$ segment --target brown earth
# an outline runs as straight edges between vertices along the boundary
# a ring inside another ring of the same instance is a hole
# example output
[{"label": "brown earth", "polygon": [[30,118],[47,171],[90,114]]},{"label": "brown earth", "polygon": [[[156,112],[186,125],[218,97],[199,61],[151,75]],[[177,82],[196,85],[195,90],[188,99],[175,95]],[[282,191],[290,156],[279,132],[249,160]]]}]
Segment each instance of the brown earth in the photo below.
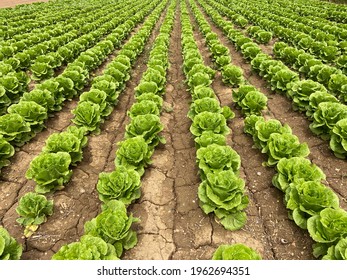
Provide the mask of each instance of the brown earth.
[{"label": "brown earth", "polygon": [[[129,207],[129,211],[142,220],[133,227],[138,234],[138,244],[124,254],[123,259],[210,259],[214,250],[221,244],[241,242],[257,250],[264,259],[292,260],[297,259],[313,259],[311,246],[312,241],[307,232],[297,227],[289,218],[283,202],[283,194],[270,183],[275,170],[261,165],[267,158],[253,147],[252,139],[243,133],[243,119],[239,111],[232,102],[231,95],[232,89],[224,85],[218,72],[212,86],[223,105],[231,106],[237,117],[228,122],[232,132],[228,138],[228,144],[240,154],[242,163],[241,176],[246,182],[247,192],[250,198],[250,204],[246,211],[248,219],[246,226],[242,230],[231,232],[226,230],[214,219],[213,215],[206,215],[199,209],[197,190],[200,181],[196,164],[194,140],[189,130],[191,121],[186,117],[191,99],[184,82],[185,78],[181,68],[182,60],[180,38],[180,10],[177,6],[175,23],[170,42],[169,58],[171,66],[168,71],[164,109],[161,118],[165,127],[162,133],[168,143],[157,147],[152,159],[153,163],[147,168],[142,180],[142,196],[138,201]],[[111,172],[114,168],[114,160],[117,147],[116,143],[123,139],[125,127],[129,120],[126,114],[132,103],[134,90],[146,68],[145,64],[153,41],[158,32],[162,17],[135,65],[126,88],[112,114],[103,124],[99,135],[90,136],[88,145],[85,149],[83,161],[74,170],[72,179],[64,189],[50,196],[54,201],[54,214],[29,238],[23,238],[23,228],[14,221],[18,217],[15,211],[20,197],[34,188],[34,183],[26,179],[24,175],[32,159],[40,153],[46,139],[51,133],[62,130],[69,125],[72,116],[70,112],[76,105],[77,100],[66,103],[64,110],[48,121],[46,130],[39,134],[29,143],[21,148],[12,159],[12,164],[2,170],[0,181],[0,222],[24,247],[23,259],[41,260],[50,258],[62,245],[78,240],[83,233],[83,224],[97,215],[101,209],[96,189],[99,172]],[[327,175],[327,182],[339,195],[341,206],[347,210],[344,172],[347,168],[347,163],[334,157],[328,147],[328,143],[319,139],[310,132],[307,119],[301,114],[292,110],[290,101],[283,96],[272,92],[258,75],[251,71],[251,68],[222,33],[212,25],[213,31],[217,33],[222,43],[229,47],[234,64],[242,67],[248,80],[268,96],[269,100],[267,114],[289,124],[302,142],[308,142],[311,152],[309,158],[319,166]],[[213,67],[205,41],[192,17],[195,37],[206,64]]]}]

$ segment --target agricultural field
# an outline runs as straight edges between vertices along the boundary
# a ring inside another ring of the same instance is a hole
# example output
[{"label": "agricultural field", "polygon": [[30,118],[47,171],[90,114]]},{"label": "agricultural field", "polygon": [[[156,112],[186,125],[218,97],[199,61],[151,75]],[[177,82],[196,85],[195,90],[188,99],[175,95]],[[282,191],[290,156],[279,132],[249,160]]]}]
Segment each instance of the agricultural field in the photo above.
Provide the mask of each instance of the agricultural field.
[{"label": "agricultural field", "polygon": [[[247,258],[270,260],[294,260],[347,259],[347,5],[316,0],[154,0],[132,1],[102,0],[55,0],[19,6],[37,1],[1,1],[0,17],[0,259],[44,260],[61,259],[188,260]],[[245,244],[237,253],[219,245]]]}]

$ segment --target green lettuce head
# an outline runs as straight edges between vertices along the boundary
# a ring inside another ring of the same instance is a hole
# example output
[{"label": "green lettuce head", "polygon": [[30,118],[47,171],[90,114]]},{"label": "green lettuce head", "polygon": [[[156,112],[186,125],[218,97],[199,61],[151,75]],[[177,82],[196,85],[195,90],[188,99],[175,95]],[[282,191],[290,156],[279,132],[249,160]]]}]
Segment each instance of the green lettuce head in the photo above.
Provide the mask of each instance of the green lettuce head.
[{"label": "green lettuce head", "polygon": [[6,229],[1,226],[0,227],[0,260],[19,260],[22,254],[22,246],[12,237],[10,235]]},{"label": "green lettuce head", "polygon": [[129,169],[137,170],[142,177],[144,171],[144,167],[151,163],[150,159],[152,155],[153,150],[147,143],[145,139],[141,136],[130,138],[123,141],[119,142],[119,148],[116,153],[116,157],[115,162],[116,167],[123,166]]},{"label": "green lettuce head", "polygon": [[118,166],[114,172],[108,173],[103,172],[99,174],[99,180],[97,186],[98,191],[100,200],[106,203],[111,200],[116,199],[122,201],[126,205],[130,204],[135,200],[140,197],[140,177],[139,173],[134,170],[128,169],[123,166]]},{"label": "green lettuce head", "polygon": [[291,210],[290,215],[298,226],[304,229],[308,228],[307,227],[307,220],[308,218],[317,214],[324,209],[328,208],[332,208],[337,209],[339,206],[339,200],[337,196],[331,189],[317,181],[309,181],[299,180],[294,183],[291,183],[289,187],[286,191],[285,197],[286,207]]},{"label": "green lettuce head", "polygon": [[249,247],[243,244],[235,244],[231,245],[222,245],[217,248],[213,255],[212,260],[261,260],[261,257],[256,251]]},{"label": "green lettuce head", "polygon": [[19,201],[19,204],[16,210],[20,217],[16,221],[24,226],[25,226],[24,235],[29,238],[37,229],[39,225],[47,221],[47,216],[53,215],[53,200],[48,200],[44,195],[36,194],[38,193],[29,192],[22,197]]},{"label": "green lettuce head", "polygon": [[37,184],[35,190],[38,193],[47,193],[51,191],[59,190],[64,188],[64,184],[68,182],[73,172],[69,168],[71,162],[71,158],[69,153],[63,152],[58,152],[56,153],[42,153],[31,161],[30,166],[26,173],[26,178],[34,180]]},{"label": "green lettuce head", "polygon": [[303,157],[294,157],[290,158],[282,158],[277,164],[276,168],[278,173],[273,177],[272,181],[273,185],[284,192],[285,192],[291,183],[295,183],[299,180],[320,182],[326,179],[324,172],[317,166],[310,161],[310,160]]},{"label": "green lettuce head", "polygon": [[99,237],[96,237],[89,235],[82,236],[80,241],[71,243],[63,246],[59,249],[59,251],[52,256],[52,260],[119,260],[114,246],[110,244],[105,242],[104,240]]},{"label": "green lettuce head", "polygon": [[229,146],[221,146],[216,144],[212,144],[204,148],[200,148],[197,152],[197,159],[198,165],[200,169],[202,179],[206,179],[207,174],[212,173],[217,173],[224,170],[232,170],[235,174],[239,170],[241,163],[240,157],[235,150],[234,150]]},{"label": "green lettuce head", "polygon": [[137,241],[137,236],[135,231],[131,230],[132,223],[139,221],[130,214],[128,217],[127,211],[125,205],[121,201],[115,200],[111,200],[103,206],[102,212],[95,218],[90,221],[86,222],[84,226],[85,234],[96,237],[100,237],[104,242],[109,243],[115,247],[116,251],[116,256],[119,258],[122,254],[124,249],[131,249],[136,245]]}]

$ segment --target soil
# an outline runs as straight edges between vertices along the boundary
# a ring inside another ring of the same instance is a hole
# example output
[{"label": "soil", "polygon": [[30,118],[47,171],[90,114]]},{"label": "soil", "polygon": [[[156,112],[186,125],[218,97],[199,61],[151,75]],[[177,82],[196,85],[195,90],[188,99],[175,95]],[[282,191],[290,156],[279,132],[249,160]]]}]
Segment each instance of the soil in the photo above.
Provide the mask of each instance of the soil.
[{"label": "soil", "polygon": [[[178,6],[173,31],[171,35],[169,55],[170,65],[168,72],[164,108],[161,118],[164,128],[162,134],[166,139],[167,143],[156,148],[152,161],[142,178],[142,197],[127,209],[142,220],[133,226],[138,235],[138,244],[132,249],[125,252],[122,259],[156,260],[211,259],[213,253],[219,245],[241,242],[255,249],[267,260],[303,260],[314,259],[311,246],[313,242],[306,231],[299,228],[288,217],[288,213],[283,203],[283,193],[272,186],[271,180],[276,170],[262,165],[266,158],[259,150],[252,148],[252,139],[243,132],[243,117],[231,98],[232,88],[223,85],[220,73],[217,73],[212,86],[218,96],[222,106],[230,106],[237,116],[228,123],[232,131],[228,138],[228,144],[240,154],[242,164],[240,176],[245,180],[250,202],[247,212],[248,221],[244,228],[233,232],[225,230],[215,219],[213,215],[206,215],[200,210],[197,192],[200,181],[196,164],[196,151],[192,135],[189,130],[191,122],[187,115],[191,99],[185,83],[182,68],[180,11]],[[34,189],[34,182],[26,179],[25,174],[31,160],[40,153],[46,139],[51,133],[61,131],[71,123],[72,115],[70,111],[76,106],[78,99],[65,103],[63,110],[48,120],[46,129],[40,133],[29,143],[20,148],[12,159],[10,166],[3,168],[0,179],[0,225],[4,226],[24,247],[22,259],[29,260],[48,260],[62,245],[76,241],[83,235],[83,224],[94,217],[100,212],[100,203],[96,189],[99,173],[114,171],[116,143],[122,140],[126,125],[129,121],[126,112],[134,102],[133,93],[145,69],[151,47],[164,16],[164,12],[142,53],[135,64],[126,88],[113,112],[102,125],[100,135],[91,135],[82,160],[73,170],[72,180],[63,189],[49,196],[54,202],[54,214],[29,238],[23,237],[23,228],[15,221],[18,217],[15,210],[19,200],[25,193]],[[321,168],[327,176],[327,184],[339,195],[341,207],[347,209],[344,173],[347,168],[347,162],[336,158],[328,148],[328,143],[313,135],[308,127],[309,123],[303,114],[292,110],[290,101],[285,97],[271,91],[265,82],[256,74],[223,34],[210,22],[213,30],[230,50],[234,64],[242,67],[246,78],[269,97],[268,109],[264,114],[289,124],[302,143],[307,141],[311,152],[309,158]],[[193,17],[191,17],[194,28],[194,35],[206,64],[213,67],[205,41]],[[271,50],[271,45],[264,47],[267,51]],[[101,73],[102,67],[94,73]]]}]

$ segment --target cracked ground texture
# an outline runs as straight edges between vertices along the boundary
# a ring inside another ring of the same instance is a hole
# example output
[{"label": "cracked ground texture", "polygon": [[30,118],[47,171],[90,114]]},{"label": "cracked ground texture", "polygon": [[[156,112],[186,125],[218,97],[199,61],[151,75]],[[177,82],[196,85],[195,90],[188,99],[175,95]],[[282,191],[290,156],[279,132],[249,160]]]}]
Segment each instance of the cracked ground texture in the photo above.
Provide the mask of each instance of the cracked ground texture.
[{"label": "cracked ground texture", "polygon": [[[245,181],[250,203],[246,211],[248,220],[246,225],[240,230],[232,232],[226,230],[215,220],[213,215],[205,215],[199,207],[197,192],[200,181],[196,164],[196,151],[193,138],[189,130],[191,122],[187,115],[191,99],[184,82],[185,78],[182,70],[180,10],[178,5],[173,31],[171,35],[169,55],[170,66],[168,70],[165,100],[161,120],[164,125],[163,135],[167,143],[156,148],[152,161],[142,178],[142,197],[127,209],[142,221],[133,225],[138,235],[138,244],[132,249],[125,252],[122,259],[210,259],[215,249],[222,244],[241,242],[257,250],[264,259],[313,259],[312,250],[312,241],[307,232],[297,227],[288,217],[288,213],[283,203],[283,194],[271,185],[271,180],[275,170],[261,165],[267,158],[259,151],[252,148],[253,143],[250,137],[243,133],[243,119],[240,112],[234,105],[231,97],[232,89],[224,85],[218,72],[212,85],[222,105],[230,106],[237,116],[227,123],[232,130],[227,139],[228,144],[240,154],[242,167],[239,174]],[[114,168],[114,160],[118,142],[122,140],[129,119],[126,113],[134,101],[133,93],[143,74],[151,47],[163,19],[164,12],[131,73],[131,77],[112,114],[101,126],[101,133],[96,136],[90,136],[88,144],[84,151],[84,160],[73,169],[73,177],[63,190],[57,192],[49,198],[54,199],[54,214],[29,238],[23,238],[23,228],[14,221],[18,217],[15,211],[20,197],[34,188],[34,182],[27,180],[24,175],[32,159],[39,154],[48,136],[52,133],[61,131],[69,125],[72,117],[71,110],[76,106],[78,99],[66,103],[63,109],[47,122],[47,128],[30,142],[22,147],[11,160],[11,165],[3,169],[0,179],[0,225],[4,226],[25,248],[21,259],[48,260],[62,245],[78,240],[83,233],[84,223],[97,215],[101,209],[96,189],[99,172],[111,172]],[[256,74],[219,29],[206,17],[223,44],[230,48],[233,64],[242,67],[248,81],[259,89],[269,97],[267,115],[289,124],[301,142],[307,142],[311,151],[309,158],[321,168],[327,176],[327,184],[339,195],[341,207],[346,208],[347,193],[343,171],[347,169],[347,163],[334,157],[326,142],[313,135],[308,128],[309,122],[301,113],[293,111],[290,102],[286,97],[273,93],[262,79]],[[191,17],[195,38],[206,65],[213,66],[205,41],[192,15]],[[272,52],[272,44],[262,47],[268,54]],[[95,72],[95,76],[102,72],[102,67]]]}]

